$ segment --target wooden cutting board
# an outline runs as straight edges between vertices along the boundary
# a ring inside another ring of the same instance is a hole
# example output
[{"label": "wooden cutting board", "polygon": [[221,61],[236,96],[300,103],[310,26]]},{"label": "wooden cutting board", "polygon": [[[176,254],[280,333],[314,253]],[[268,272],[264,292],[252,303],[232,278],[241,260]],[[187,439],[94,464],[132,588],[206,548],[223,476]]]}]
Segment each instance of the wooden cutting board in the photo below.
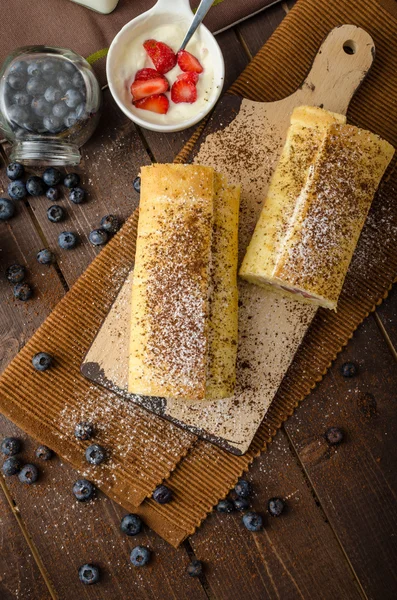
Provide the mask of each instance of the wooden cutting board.
[{"label": "wooden cutting board", "polygon": [[[237,368],[237,389],[234,397],[218,401],[186,402],[176,400],[135,396],[127,393],[130,308],[132,271],[128,277],[82,364],[82,373],[88,378],[112,390],[158,414],[237,454],[246,452],[314,316],[316,309],[239,280],[239,342]],[[192,151],[191,160],[196,163],[211,166],[227,175],[230,183],[241,183],[242,189],[239,235],[239,257],[241,261],[258,218],[271,176],[283,146],[292,111],[295,107],[306,104],[323,107],[328,110],[345,114],[352,97],[366,75],[374,59],[375,49],[372,38],[362,29],[352,25],[343,25],[331,31],[319,49],[308,76],[296,92],[283,100],[270,103],[260,103],[227,94],[223,97]]]}]

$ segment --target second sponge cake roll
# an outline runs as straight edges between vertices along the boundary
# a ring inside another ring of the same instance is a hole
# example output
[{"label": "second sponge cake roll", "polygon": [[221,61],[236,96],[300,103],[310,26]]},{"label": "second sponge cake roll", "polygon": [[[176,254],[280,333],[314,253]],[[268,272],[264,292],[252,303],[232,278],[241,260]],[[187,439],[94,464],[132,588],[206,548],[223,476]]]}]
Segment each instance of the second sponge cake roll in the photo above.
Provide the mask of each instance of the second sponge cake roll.
[{"label": "second sponge cake roll", "polygon": [[[225,206],[220,210],[218,201],[228,200],[226,182],[215,174],[212,168],[193,165],[157,165],[143,167],[141,173],[141,196],[136,255],[132,292],[129,391],[137,394],[194,400],[227,396],[235,377],[237,300],[236,278],[237,256],[236,232],[228,230],[236,228],[236,221]],[[225,260],[216,258],[222,254],[234,268],[225,268]],[[230,306],[220,309],[220,298]],[[225,346],[231,347],[232,358],[227,352]],[[227,217],[225,221],[221,216],[222,211]],[[225,238],[233,242],[220,242]]]}]

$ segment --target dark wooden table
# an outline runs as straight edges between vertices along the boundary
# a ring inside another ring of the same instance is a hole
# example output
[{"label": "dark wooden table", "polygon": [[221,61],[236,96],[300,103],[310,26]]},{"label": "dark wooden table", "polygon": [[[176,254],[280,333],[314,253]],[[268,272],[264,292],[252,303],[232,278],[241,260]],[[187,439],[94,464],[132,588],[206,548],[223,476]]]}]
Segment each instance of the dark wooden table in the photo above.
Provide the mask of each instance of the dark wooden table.
[{"label": "dark wooden table", "polygon": [[[249,476],[255,488],[253,507],[262,512],[269,497],[276,495],[288,498],[288,512],[280,519],[266,518],[263,532],[253,535],[241,527],[239,515],[212,514],[196,534],[176,551],[150,530],[140,535],[140,541],[154,550],[154,562],[140,571],[129,564],[129,551],[137,542],[119,532],[120,519],[125,511],[102,494],[90,505],[76,505],[70,489],[78,474],[57,457],[44,465],[40,482],[28,489],[12,479],[0,479],[0,596],[1,600],[93,599],[280,600],[351,600],[362,598],[385,600],[397,598],[396,428],[397,376],[397,292],[395,288],[386,301],[364,322],[322,382],[280,432],[268,452],[255,462]],[[0,362],[3,369],[96,255],[86,237],[104,215],[111,212],[126,218],[137,205],[138,198],[131,185],[140,165],[152,161],[170,162],[192,132],[165,136],[137,129],[115,107],[107,89],[104,93],[106,110],[97,134],[85,149],[82,169],[84,184],[89,190],[91,200],[82,206],[71,206],[66,199],[69,227],[80,232],[83,242],[78,250],[61,254],[58,263],[44,275],[34,256],[41,247],[56,248],[56,237],[62,228],[48,222],[45,212],[49,202],[37,198],[21,207],[19,215],[9,224],[0,224],[1,271],[12,262],[25,262],[36,291],[35,299],[25,304],[15,302],[3,275],[0,279]],[[227,86],[234,80],[275,29],[294,2],[284,2],[222,34],[218,38],[226,59]],[[24,440],[23,459],[32,461],[37,443],[4,418],[0,416],[0,436],[15,435]],[[77,568],[87,561],[101,565],[104,577],[99,585],[88,587],[78,581]],[[347,432],[346,442],[331,451],[322,437],[326,427],[338,425]],[[193,556],[206,562],[205,575],[199,580],[189,578],[184,569]],[[350,380],[342,378],[339,366],[349,359],[359,365],[359,374]],[[5,168],[0,168],[0,191],[6,190]]]}]

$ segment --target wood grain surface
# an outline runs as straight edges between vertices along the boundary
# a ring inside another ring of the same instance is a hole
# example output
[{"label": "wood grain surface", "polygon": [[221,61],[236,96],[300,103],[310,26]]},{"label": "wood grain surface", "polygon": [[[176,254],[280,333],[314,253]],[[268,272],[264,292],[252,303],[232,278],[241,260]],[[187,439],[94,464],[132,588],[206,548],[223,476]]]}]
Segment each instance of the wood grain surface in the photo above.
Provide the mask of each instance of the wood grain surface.
[{"label": "wood grain surface", "polygon": [[[395,504],[391,504],[395,473],[395,423],[397,335],[397,299],[395,287],[386,302],[365,322],[317,390],[281,432],[270,450],[257,461],[249,476],[256,487],[252,506],[262,512],[270,495],[288,496],[289,511],[279,520],[266,517],[262,534],[251,534],[241,528],[238,516],[213,514],[191,541],[176,551],[148,530],[134,539],[122,535],[118,529],[123,510],[100,493],[93,503],[81,506],[75,502],[70,489],[78,474],[57,458],[40,465],[42,476],[36,487],[24,487],[11,477],[3,482],[21,517],[17,520],[0,490],[0,598],[6,600],[130,599],[261,600],[276,598],[283,600],[318,598],[327,600],[364,598],[387,600],[397,595],[395,572],[396,557]],[[3,369],[95,255],[85,236],[108,211],[126,217],[139,200],[130,185],[140,166],[153,158],[170,162],[189,134],[174,134],[170,139],[136,130],[113,109],[107,92],[108,111],[95,138],[87,146],[82,170],[84,186],[90,189],[91,200],[79,208],[65,200],[61,201],[70,215],[68,223],[82,234],[83,245],[60,260],[58,268],[43,269],[34,261],[37,250],[47,245],[56,249],[57,225],[49,224],[45,217],[46,199],[33,199],[27,207],[20,203],[20,215],[8,225],[0,224],[0,272],[13,262],[25,262],[38,296],[25,306],[14,302],[8,283],[0,276],[0,362]],[[281,20],[293,1],[275,6],[223,35],[227,72],[237,75]],[[151,547],[156,555],[151,568],[137,572],[128,563],[128,552],[137,542]],[[89,560],[101,565],[104,576],[101,585],[85,587],[78,582],[77,567]],[[332,424],[345,427],[348,441],[332,452],[323,444],[324,427]],[[24,439],[24,460],[32,459],[36,443],[2,417],[0,421],[0,437],[13,434]],[[204,576],[197,580],[189,579],[183,569],[194,555],[206,562]],[[361,369],[354,380],[342,380],[338,369],[344,360],[355,360]],[[118,153],[120,168],[117,173],[106,167],[105,143]],[[36,560],[24,538],[20,523],[29,536]],[[1,192],[5,187],[4,167],[0,164]]]}]

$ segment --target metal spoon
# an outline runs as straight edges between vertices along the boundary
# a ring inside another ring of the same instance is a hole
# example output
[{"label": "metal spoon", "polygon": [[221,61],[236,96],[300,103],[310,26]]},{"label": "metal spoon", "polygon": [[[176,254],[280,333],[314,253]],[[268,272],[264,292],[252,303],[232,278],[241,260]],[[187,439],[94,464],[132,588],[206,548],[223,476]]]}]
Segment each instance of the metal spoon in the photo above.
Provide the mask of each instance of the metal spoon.
[{"label": "metal spoon", "polygon": [[193,20],[180,47],[180,50],[184,50],[193,35],[198,27],[201,23],[208,12],[214,1],[215,0],[201,0],[200,4],[196,12]]}]

